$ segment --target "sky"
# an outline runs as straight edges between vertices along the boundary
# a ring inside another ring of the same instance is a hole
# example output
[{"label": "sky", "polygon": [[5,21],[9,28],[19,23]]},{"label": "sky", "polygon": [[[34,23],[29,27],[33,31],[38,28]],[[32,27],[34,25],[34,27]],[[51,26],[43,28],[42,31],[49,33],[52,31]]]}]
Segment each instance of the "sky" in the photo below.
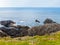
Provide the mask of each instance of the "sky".
[{"label": "sky", "polygon": [[60,7],[60,0],[0,0],[0,7]]}]

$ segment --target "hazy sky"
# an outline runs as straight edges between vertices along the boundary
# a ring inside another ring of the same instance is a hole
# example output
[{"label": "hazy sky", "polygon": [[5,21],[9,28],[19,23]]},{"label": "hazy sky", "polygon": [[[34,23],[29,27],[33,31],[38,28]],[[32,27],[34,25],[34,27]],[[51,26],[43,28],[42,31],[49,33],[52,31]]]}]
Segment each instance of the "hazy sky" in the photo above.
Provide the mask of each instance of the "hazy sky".
[{"label": "hazy sky", "polygon": [[60,7],[60,0],[0,0],[0,7]]}]

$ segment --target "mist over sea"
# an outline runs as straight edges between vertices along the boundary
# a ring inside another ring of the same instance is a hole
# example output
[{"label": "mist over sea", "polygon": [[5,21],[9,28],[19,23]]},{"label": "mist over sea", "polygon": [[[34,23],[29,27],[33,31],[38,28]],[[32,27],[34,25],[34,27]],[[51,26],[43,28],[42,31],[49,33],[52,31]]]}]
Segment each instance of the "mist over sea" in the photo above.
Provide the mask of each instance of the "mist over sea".
[{"label": "mist over sea", "polygon": [[[43,24],[43,22],[46,18],[50,18],[58,23],[60,23],[60,8],[25,8],[11,7],[6,7],[4,8],[0,8],[0,21],[3,20],[12,20],[16,22],[16,24],[21,25],[30,26],[34,26]],[[40,21],[40,23],[39,24],[35,22],[36,19]]]}]

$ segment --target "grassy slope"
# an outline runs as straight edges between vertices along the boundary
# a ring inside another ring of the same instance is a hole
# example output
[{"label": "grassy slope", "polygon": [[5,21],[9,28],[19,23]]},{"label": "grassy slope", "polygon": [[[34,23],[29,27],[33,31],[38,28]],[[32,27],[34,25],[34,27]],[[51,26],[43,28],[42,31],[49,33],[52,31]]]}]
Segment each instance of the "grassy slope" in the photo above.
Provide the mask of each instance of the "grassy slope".
[{"label": "grassy slope", "polygon": [[57,33],[49,35],[39,36],[30,37],[28,36],[23,37],[13,38],[13,39],[9,37],[0,38],[0,45],[60,45],[60,32],[55,32]]}]

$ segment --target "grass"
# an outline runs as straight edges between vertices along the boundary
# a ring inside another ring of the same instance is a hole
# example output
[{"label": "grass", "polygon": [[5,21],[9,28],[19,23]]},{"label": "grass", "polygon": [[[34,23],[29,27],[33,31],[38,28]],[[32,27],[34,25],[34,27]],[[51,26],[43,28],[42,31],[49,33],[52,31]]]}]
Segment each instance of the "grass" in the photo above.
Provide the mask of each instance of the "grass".
[{"label": "grass", "polygon": [[57,33],[54,33],[50,35],[38,36],[37,35],[32,37],[28,36],[22,37],[13,38],[7,37],[0,38],[0,45],[60,45],[60,32],[55,32]]}]

